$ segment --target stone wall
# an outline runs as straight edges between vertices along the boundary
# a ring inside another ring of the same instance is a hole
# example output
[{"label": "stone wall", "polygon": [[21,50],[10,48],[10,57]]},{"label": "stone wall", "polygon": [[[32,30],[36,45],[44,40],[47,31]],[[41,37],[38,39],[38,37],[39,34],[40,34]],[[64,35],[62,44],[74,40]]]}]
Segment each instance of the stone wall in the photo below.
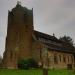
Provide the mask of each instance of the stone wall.
[{"label": "stone wall", "polygon": [[[72,65],[72,68],[74,68],[74,57],[73,54],[70,53],[66,53],[66,52],[60,52],[55,50],[50,50],[46,47],[46,45],[44,45],[44,44],[38,41],[36,41],[33,43],[33,51],[32,51],[33,57],[38,62],[39,65],[43,65],[43,67],[48,67],[48,68],[53,69],[55,68],[56,69],[62,68],[62,69],[67,69],[69,64]],[[48,50],[47,52],[48,52],[48,54],[46,54],[46,52],[44,52],[45,51],[45,49]],[[44,54],[45,53],[45,54]]]},{"label": "stone wall", "polygon": [[28,9],[21,6],[22,5],[17,4],[15,8],[12,9],[12,11],[9,11],[8,16],[8,27],[7,31],[6,44],[4,55],[3,60],[3,64],[5,68],[17,68],[17,61],[21,59],[30,58],[32,54],[31,52],[32,48],[32,41],[33,27],[33,10],[28,10]]},{"label": "stone wall", "polygon": [[[68,64],[72,65],[72,68],[74,68],[74,58],[73,54],[61,52],[53,51],[49,51],[48,54],[49,64],[49,68],[57,68],[55,69],[62,68],[68,68]],[[55,59],[55,57],[56,57],[56,58]],[[55,60],[56,60],[56,61],[55,62]]]}]

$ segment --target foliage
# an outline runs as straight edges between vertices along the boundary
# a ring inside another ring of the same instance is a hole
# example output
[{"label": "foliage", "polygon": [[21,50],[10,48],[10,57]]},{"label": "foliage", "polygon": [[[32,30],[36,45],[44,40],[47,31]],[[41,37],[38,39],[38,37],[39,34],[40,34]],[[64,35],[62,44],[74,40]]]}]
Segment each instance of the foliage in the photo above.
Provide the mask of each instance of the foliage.
[{"label": "foliage", "polygon": [[18,68],[20,69],[24,69],[37,68],[38,66],[38,65],[36,61],[34,59],[30,58],[31,59],[25,59],[19,60],[18,64]]},{"label": "foliage", "polygon": [[73,46],[73,39],[69,36],[65,36],[67,35],[64,36],[59,38],[59,40],[64,41],[62,42],[66,42],[64,43],[68,46]]}]

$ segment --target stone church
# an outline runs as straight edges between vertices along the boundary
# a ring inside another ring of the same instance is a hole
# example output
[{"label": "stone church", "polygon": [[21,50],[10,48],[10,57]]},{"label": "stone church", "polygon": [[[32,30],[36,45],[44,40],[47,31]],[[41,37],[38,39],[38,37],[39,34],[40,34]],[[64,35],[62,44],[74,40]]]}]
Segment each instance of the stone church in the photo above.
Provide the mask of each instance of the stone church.
[{"label": "stone church", "polygon": [[55,35],[52,35],[52,36],[45,33],[44,33],[34,30],[33,19],[33,8],[32,10],[28,9],[25,7],[24,7],[20,5],[22,4],[18,3],[15,8],[14,8],[10,11],[8,13],[8,23],[7,34],[6,41],[5,50],[3,58],[3,67],[6,68],[11,69],[15,69],[19,68],[17,66],[18,60],[24,59],[33,58],[38,62],[38,65],[42,65],[43,63],[43,67],[48,68],[65,68],[70,67],[74,68],[74,62],[75,62],[74,60],[75,48],[71,48],[66,46],[66,44],[55,37]]}]

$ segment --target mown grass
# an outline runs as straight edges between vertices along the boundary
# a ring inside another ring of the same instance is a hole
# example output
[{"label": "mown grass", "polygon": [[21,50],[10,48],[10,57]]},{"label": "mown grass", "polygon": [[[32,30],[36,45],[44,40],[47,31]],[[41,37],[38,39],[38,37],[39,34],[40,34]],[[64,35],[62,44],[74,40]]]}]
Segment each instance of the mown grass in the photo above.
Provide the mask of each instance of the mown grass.
[{"label": "mown grass", "polygon": [[[31,70],[14,70],[4,69],[0,69],[0,75],[43,75],[43,71],[39,69]],[[73,71],[69,70],[49,70],[48,73],[48,75],[75,75],[75,73]]]},{"label": "mown grass", "polygon": [[42,75],[42,71],[40,70],[14,70],[4,69],[0,69],[0,75]]},{"label": "mown grass", "polygon": [[52,75],[75,75],[74,71],[72,70],[49,70],[49,73],[47,74]]}]

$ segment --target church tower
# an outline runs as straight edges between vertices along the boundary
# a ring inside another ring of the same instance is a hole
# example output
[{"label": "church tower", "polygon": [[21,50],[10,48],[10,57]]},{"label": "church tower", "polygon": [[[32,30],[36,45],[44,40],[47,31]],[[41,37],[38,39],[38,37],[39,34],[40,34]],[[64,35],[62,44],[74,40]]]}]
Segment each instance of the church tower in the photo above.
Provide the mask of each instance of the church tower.
[{"label": "church tower", "polygon": [[24,7],[23,8],[19,2],[18,2],[15,8],[13,8],[10,12],[9,10],[8,17],[8,27],[7,31],[6,44],[4,55],[3,60],[3,64],[5,68],[17,68],[17,61],[20,59],[30,58],[32,55],[31,51],[32,49],[32,40],[33,28],[34,30],[33,25],[33,10],[34,9],[30,10]]}]

